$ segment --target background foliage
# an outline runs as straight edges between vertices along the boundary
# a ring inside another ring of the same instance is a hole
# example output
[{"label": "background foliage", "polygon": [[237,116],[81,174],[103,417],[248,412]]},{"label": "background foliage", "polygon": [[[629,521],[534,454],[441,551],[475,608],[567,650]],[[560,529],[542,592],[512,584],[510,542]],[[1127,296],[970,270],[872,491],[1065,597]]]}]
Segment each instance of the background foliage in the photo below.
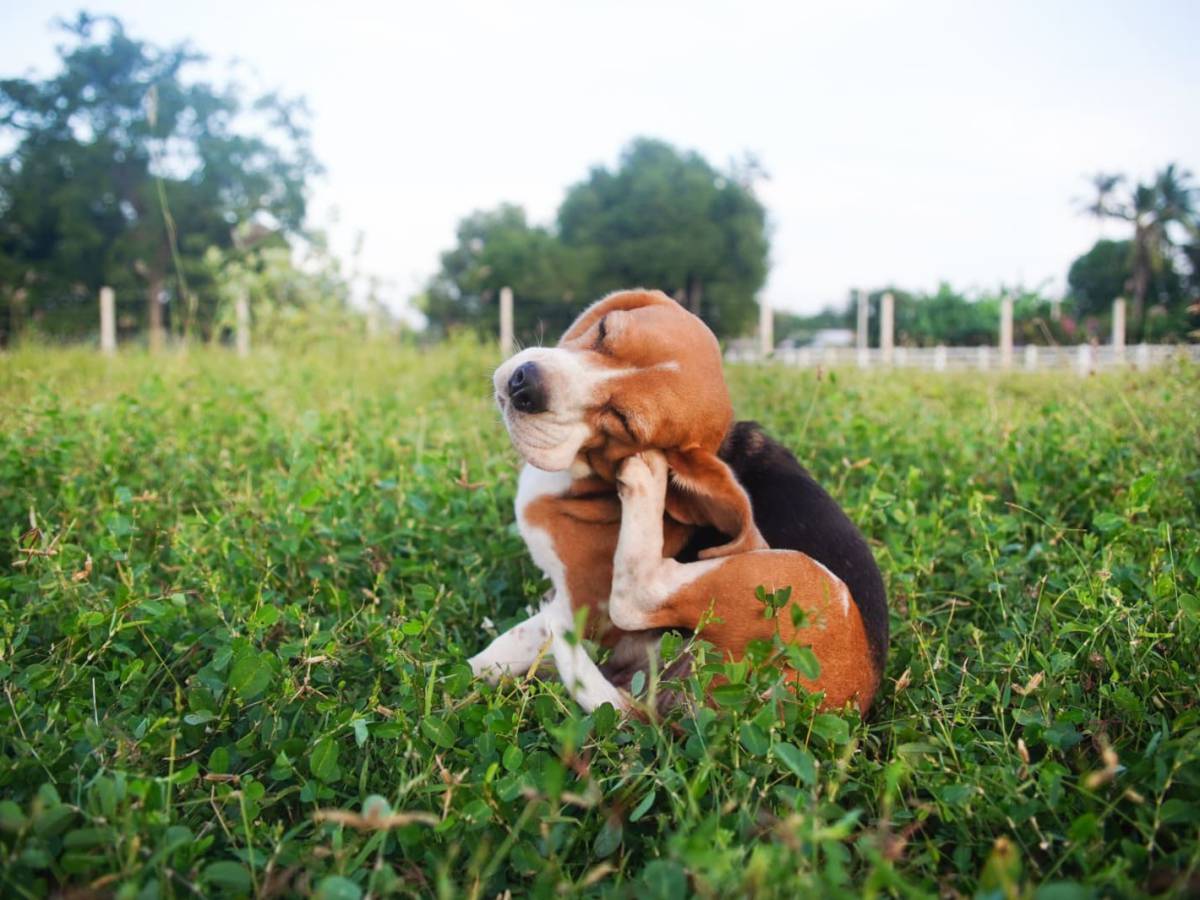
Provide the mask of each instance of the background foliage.
[{"label": "background foliage", "polygon": [[409,352],[334,343],[304,356],[266,350],[238,363],[219,349],[159,357],[23,350],[0,358],[0,824],[0,882],[9,897],[73,888],[123,896],[312,893],[317,897],[554,895],[689,896],[969,895],[1052,898],[1195,891],[1200,860],[1200,632],[1197,438],[1194,367],[1088,378],[838,373],[731,367],[738,413],[757,418],[798,453],[869,535],[890,587],[894,637],[885,685],[870,721],[822,715],[772,689],[772,673],[710,663],[744,687],[661,726],[619,722],[607,709],[584,717],[557,685],[534,678],[493,688],[472,681],[464,659],[536,603],[544,588],[511,524],[516,463],[488,399],[489,355],[473,343]]},{"label": "background foliage", "polygon": [[511,205],[472,214],[459,223],[456,246],[442,255],[442,265],[422,299],[422,308],[437,330],[466,324],[491,335],[498,325],[497,295],[501,286],[511,286],[519,300],[515,305],[515,329],[526,340],[557,336],[575,317],[583,303],[618,289],[640,286],[665,290],[702,318],[721,336],[737,336],[757,321],[757,294],[766,280],[769,245],[765,210],[754,194],[753,181],[761,175],[752,159],[723,174],[695,152],[683,152],[663,142],[640,137],[626,148],[615,171],[596,166],[585,180],[570,188],[559,208],[556,229],[529,226],[522,208]]},{"label": "background foliage", "polygon": [[[206,261],[209,250],[255,265],[254,248],[294,248],[303,231],[309,179],[320,170],[311,152],[304,103],[272,94],[252,98],[236,85],[216,86],[199,79],[196,71],[205,58],[188,44],[161,48],[129,36],[118,19],[80,14],[74,22],[62,23],[61,71],[43,80],[16,78],[0,79],[0,133],[13,147],[0,161],[0,344],[30,327],[48,335],[87,336],[97,331],[97,293],[102,284],[115,288],[120,324],[126,335],[147,333],[157,343],[165,329],[210,335],[220,312],[224,272]],[[322,297],[324,304],[337,306],[338,294]],[[284,302],[273,295],[264,303]]]},{"label": "background foliage", "polygon": [[[62,25],[61,70],[47,78],[0,79],[0,261],[0,346],[26,334],[92,338],[97,330],[97,291],[102,284],[116,288],[122,339],[146,336],[157,347],[168,330],[220,339],[228,323],[228,299],[249,284],[255,315],[273,338],[283,323],[296,323],[309,341],[315,321],[344,332],[352,284],[326,253],[315,267],[299,259],[324,243],[306,224],[308,190],[320,167],[312,153],[304,103],[273,93],[255,97],[239,85],[204,81],[204,56],[188,44],[160,47],[130,36],[115,17],[82,15]],[[521,206],[510,204],[465,215],[435,274],[416,299],[437,339],[458,328],[493,335],[498,327],[498,293],[506,285],[516,294],[516,332],[522,341],[553,340],[583,304],[615,289],[640,285],[665,290],[702,317],[724,339],[752,333],[769,265],[769,227],[754,186],[767,176],[752,155],[719,168],[697,154],[642,136],[628,144],[614,168],[596,167],[567,191],[552,224],[531,224]],[[1103,239],[1070,265],[1064,316],[1050,316],[1051,297],[1018,287],[1017,336],[1021,342],[1071,342],[1107,338],[1113,298],[1130,298],[1129,340],[1172,341],[1200,337],[1200,224],[1192,173],[1170,163],[1144,184],[1116,174],[1097,174],[1080,212],[1128,230],[1124,240]],[[931,293],[897,288],[897,339],[913,345],[996,343],[1000,290],[966,292],[943,284]],[[846,307],[811,315],[778,314],[777,336],[803,342],[821,327],[853,327],[854,309]]]}]

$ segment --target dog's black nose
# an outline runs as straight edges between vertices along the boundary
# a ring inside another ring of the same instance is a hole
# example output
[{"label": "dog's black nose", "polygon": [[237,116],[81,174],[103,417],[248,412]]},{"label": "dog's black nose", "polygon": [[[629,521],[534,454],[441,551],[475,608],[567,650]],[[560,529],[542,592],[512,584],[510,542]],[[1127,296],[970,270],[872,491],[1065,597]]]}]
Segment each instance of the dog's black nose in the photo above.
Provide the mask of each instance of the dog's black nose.
[{"label": "dog's black nose", "polygon": [[508,391],[511,404],[520,412],[531,414],[543,412],[547,409],[547,397],[540,370],[534,362],[527,362],[518,367],[512,374],[508,382]]}]

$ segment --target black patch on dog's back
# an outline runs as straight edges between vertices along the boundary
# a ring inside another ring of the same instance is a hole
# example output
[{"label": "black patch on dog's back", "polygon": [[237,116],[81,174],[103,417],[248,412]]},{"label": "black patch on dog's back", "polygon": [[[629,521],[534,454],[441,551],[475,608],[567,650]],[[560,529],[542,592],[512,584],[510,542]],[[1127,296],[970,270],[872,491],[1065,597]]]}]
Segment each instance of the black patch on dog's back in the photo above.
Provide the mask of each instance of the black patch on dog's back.
[{"label": "black patch on dog's back", "polygon": [[[726,437],[718,454],[730,467],[749,495],[756,525],[771,548],[801,551],[825,566],[847,585],[862,617],[874,664],[882,676],[888,647],[889,619],[884,581],[866,539],[837,503],[803,467],[788,449],[767,435],[756,422],[737,422]],[[682,561],[693,561],[700,550],[725,542],[727,538],[711,527],[698,530],[678,558]]]}]

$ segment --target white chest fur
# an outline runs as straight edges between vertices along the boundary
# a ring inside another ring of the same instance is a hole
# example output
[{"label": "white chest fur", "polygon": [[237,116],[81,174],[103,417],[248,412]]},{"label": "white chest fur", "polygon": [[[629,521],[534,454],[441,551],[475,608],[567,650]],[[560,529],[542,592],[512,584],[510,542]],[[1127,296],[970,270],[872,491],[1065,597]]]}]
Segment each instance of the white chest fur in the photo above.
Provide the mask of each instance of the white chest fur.
[{"label": "white chest fur", "polygon": [[555,552],[553,538],[545,528],[530,521],[527,512],[534,501],[547,497],[559,497],[570,488],[573,477],[570,471],[548,472],[526,464],[522,469],[519,477],[515,508],[518,527],[535,563],[553,583],[556,590],[561,591],[565,589],[565,572],[564,565]]},{"label": "white chest fur", "polygon": [[575,478],[588,474],[585,466],[550,473],[525,464],[519,477],[515,509],[519,529],[535,562],[550,579],[554,587],[553,595],[536,614],[496,638],[488,648],[469,661],[475,673],[495,679],[504,674],[517,674],[528,670],[544,651],[547,641],[560,676],[577,701],[589,712],[606,702],[619,709],[626,707],[626,699],[602,674],[580,641],[566,639],[574,627],[574,618],[570,599],[566,589],[565,566],[556,554],[552,535],[543,527],[532,522],[527,514],[531,505],[540,498],[563,496]]}]

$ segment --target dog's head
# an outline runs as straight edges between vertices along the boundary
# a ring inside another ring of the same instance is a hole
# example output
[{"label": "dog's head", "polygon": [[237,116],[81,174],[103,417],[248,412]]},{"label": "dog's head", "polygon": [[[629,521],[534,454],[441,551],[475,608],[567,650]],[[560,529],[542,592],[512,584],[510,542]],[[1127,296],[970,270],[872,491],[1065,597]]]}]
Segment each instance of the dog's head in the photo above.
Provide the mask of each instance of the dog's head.
[{"label": "dog's head", "polygon": [[765,546],[754,525],[746,493],[716,453],[733,420],[732,407],[722,371],[719,343],[704,323],[662,292],[637,290],[612,294],[585,310],[562,337],[557,347],[525,349],[500,366],[493,377],[496,397],[515,448],[532,466],[556,472],[581,463],[604,479],[612,480],[619,461],[645,448],[665,450],[674,476],[667,509],[677,520],[691,524],[711,524],[734,539],[708,556]]}]

